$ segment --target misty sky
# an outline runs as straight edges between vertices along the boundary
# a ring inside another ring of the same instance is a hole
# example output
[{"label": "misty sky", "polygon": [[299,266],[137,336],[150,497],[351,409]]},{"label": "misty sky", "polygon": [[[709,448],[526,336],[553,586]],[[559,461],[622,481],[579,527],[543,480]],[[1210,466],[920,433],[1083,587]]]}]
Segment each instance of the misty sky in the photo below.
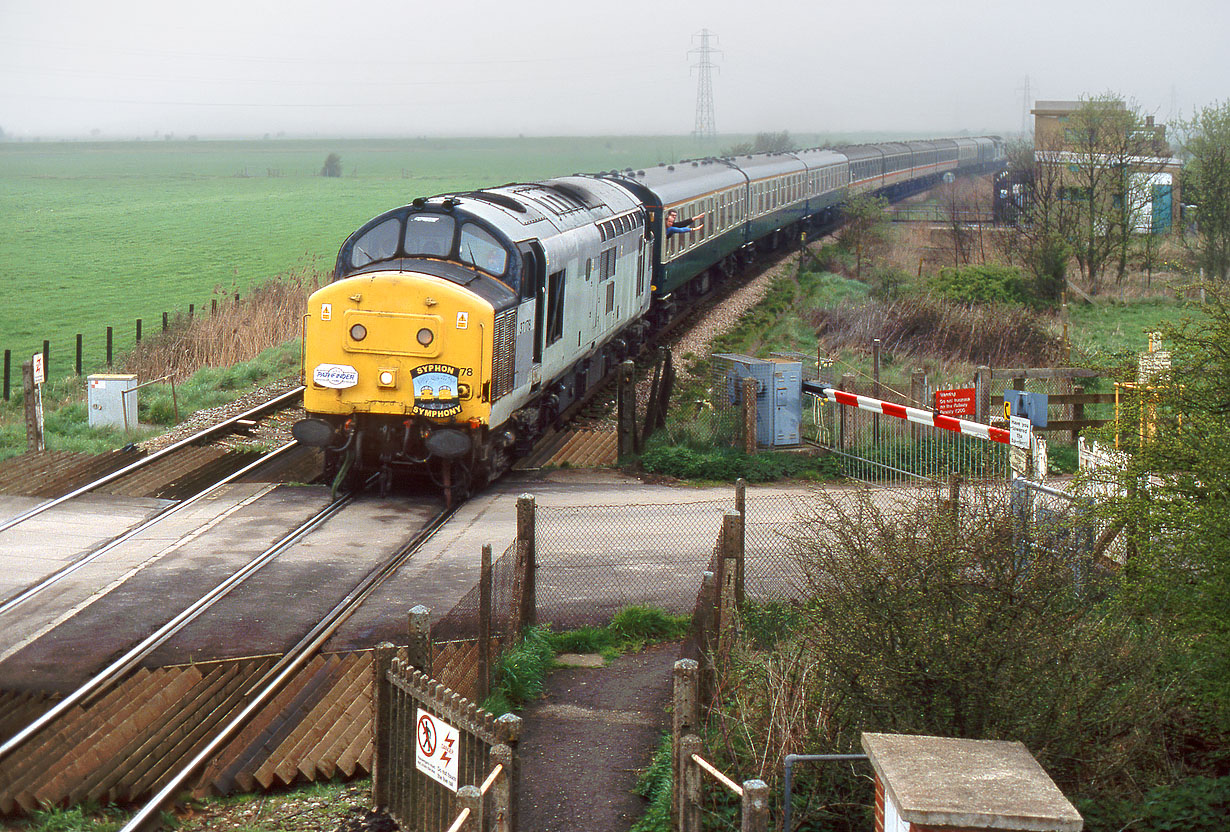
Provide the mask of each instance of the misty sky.
[{"label": "misty sky", "polygon": [[719,133],[789,130],[794,133],[891,130],[940,135],[964,129],[1006,133],[1021,129],[1023,86],[1028,75],[1034,99],[1066,99],[1113,90],[1163,120],[1230,96],[1230,3],[1225,0],[1020,0],[738,2],[485,0],[379,0],[271,2],[264,0],[0,0],[0,127],[8,136],[210,136],[311,135],[494,135],[687,134],[695,125],[699,37],[702,28],[715,33],[714,118]]}]

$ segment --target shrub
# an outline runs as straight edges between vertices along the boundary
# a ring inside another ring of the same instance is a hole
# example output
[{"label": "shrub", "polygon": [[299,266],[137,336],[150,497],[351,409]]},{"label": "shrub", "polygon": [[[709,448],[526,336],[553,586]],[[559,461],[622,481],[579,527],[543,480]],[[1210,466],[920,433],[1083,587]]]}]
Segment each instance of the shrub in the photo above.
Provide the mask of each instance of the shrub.
[{"label": "shrub", "polygon": [[[876,504],[869,495],[823,494],[790,536],[807,600],[796,611],[769,608],[742,622],[740,641],[716,671],[715,688],[727,693],[711,717],[724,722],[710,732],[738,740],[725,744],[732,757],[714,763],[775,784],[784,755],[820,748],[835,752],[855,750],[862,730],[1022,741],[1064,792],[1097,800],[1143,799],[1139,785],[1166,779],[1172,770],[1168,740],[1181,727],[1183,712],[1167,672],[1176,646],[1163,630],[1129,620],[1114,604],[1115,575],[1099,573],[1088,556],[1019,545],[1005,500],[970,491],[958,523],[929,500]],[[810,809],[806,828],[826,821],[826,828],[862,828],[867,791],[864,778],[833,769],[806,785]]]},{"label": "shrub", "polygon": [[988,264],[964,267],[960,269],[944,268],[930,282],[930,290],[938,296],[955,302],[969,304],[1009,304],[1028,305],[1034,302],[1035,298],[1020,270],[1016,267]]},{"label": "shrub", "polygon": [[832,459],[777,452],[765,452],[749,455],[733,449],[698,450],[674,445],[662,445],[645,451],[640,460],[642,468],[648,472],[689,480],[704,480],[728,482],[741,478],[754,483],[774,481],[785,478],[820,479],[837,475],[837,465]]}]

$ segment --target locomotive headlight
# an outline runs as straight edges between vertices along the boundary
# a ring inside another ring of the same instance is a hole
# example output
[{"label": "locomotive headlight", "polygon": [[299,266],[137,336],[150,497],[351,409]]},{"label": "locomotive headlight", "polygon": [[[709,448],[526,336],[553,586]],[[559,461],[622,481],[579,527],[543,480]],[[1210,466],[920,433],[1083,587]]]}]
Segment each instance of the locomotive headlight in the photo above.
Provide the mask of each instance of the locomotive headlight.
[{"label": "locomotive headlight", "polygon": [[378,375],[378,382],[381,387],[395,387],[396,376],[395,372],[391,370],[381,370]]},{"label": "locomotive headlight", "polygon": [[421,346],[426,347],[432,343],[434,339],[434,334],[430,328],[420,328],[417,333],[417,341]]},{"label": "locomotive headlight", "polygon": [[355,323],[349,330],[350,336],[354,341],[361,341],[365,339],[367,335],[367,331],[364,325]]}]

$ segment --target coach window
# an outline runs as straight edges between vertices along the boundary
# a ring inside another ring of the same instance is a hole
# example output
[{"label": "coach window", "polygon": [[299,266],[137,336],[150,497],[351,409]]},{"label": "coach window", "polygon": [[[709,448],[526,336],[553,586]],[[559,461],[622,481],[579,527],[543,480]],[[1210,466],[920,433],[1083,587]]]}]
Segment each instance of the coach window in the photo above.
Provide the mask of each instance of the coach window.
[{"label": "coach window", "polygon": [[507,269],[508,253],[489,232],[474,223],[464,223],[461,229],[459,244],[459,258],[461,262],[474,266],[496,277],[502,277]]},{"label": "coach window", "polygon": [[357,268],[375,261],[390,259],[396,255],[398,238],[400,231],[400,220],[391,218],[370,229],[354,242],[350,255],[351,266]]}]

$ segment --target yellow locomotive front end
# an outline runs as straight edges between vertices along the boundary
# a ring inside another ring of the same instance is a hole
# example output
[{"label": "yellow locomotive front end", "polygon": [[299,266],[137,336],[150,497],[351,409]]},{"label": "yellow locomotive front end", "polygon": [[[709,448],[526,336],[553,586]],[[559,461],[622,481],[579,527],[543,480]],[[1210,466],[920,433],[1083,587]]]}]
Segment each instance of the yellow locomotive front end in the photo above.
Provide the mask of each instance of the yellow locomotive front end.
[{"label": "yellow locomotive front end", "polygon": [[438,468],[475,465],[491,415],[489,371],[493,346],[494,311],[490,303],[461,285],[424,273],[375,271],[329,283],[310,297],[304,327],[304,406],[310,418],[296,425],[296,437],[326,449],[326,474],[333,476],[345,469],[392,471],[397,466],[422,466],[435,461]]}]

